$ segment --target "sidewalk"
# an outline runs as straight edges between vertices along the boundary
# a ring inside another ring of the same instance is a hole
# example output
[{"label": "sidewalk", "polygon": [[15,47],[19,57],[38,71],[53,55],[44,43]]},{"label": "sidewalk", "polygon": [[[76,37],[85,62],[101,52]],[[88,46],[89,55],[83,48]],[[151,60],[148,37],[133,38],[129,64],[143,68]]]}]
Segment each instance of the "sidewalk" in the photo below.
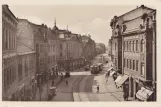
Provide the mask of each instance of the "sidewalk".
[{"label": "sidewalk", "polygon": [[[42,87],[41,97],[41,101],[48,101],[48,89],[51,85],[51,82],[53,81],[49,80],[48,83],[44,83]],[[40,96],[39,89],[37,89],[35,97],[35,100],[33,101],[40,101]],[[58,85],[61,80],[60,76],[57,76],[59,77],[54,80],[56,87],[57,85],[57,83]]]},{"label": "sidewalk", "polygon": [[[109,77],[107,83],[106,82],[105,75],[98,75],[100,76],[95,76],[94,80],[93,89],[93,94],[94,92],[97,97],[99,101],[124,101],[123,95],[123,91],[121,89],[117,89],[115,85],[114,81],[112,77]],[[97,95],[97,91],[96,86],[99,85],[99,92]]]}]

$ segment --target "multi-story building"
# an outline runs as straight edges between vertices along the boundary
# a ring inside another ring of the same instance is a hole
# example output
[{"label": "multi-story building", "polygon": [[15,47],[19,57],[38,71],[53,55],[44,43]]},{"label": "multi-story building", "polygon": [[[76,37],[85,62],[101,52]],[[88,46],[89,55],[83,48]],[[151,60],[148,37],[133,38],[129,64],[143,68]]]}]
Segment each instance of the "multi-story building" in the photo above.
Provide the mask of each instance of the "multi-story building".
[{"label": "multi-story building", "polygon": [[17,58],[17,51],[16,53],[17,46],[16,41],[17,41],[16,37],[17,27],[18,20],[17,19],[14,15],[10,10],[8,6],[6,5],[2,5],[2,100],[9,100],[14,94],[17,88],[15,85],[18,82],[17,77]]},{"label": "multi-story building", "polygon": [[16,100],[33,100],[29,98],[34,94],[35,90],[34,91],[35,87],[34,84],[32,80],[34,78],[36,71],[36,64],[35,60],[36,60],[35,54],[34,39],[34,35],[31,27],[29,22],[27,20],[23,19],[18,19],[17,32],[17,45],[18,63],[18,75],[17,80],[18,78],[18,83],[16,84],[18,88],[17,92],[19,95],[15,97],[19,98]]},{"label": "multi-story building", "polygon": [[37,83],[37,85],[38,87],[46,81],[47,81],[48,77],[48,52],[49,46],[47,40],[47,33],[48,29],[46,25],[42,24],[43,25],[37,25],[30,22],[30,24],[32,28],[34,35],[34,41],[36,53],[36,72],[35,79]]},{"label": "multi-story building", "polygon": [[[58,76],[58,67],[57,63],[58,55],[58,45],[59,47],[58,42],[59,42],[57,33],[54,31],[56,30],[48,29],[47,34],[48,49],[48,71],[52,73],[50,74],[53,74],[55,78],[56,77]],[[56,22],[55,25],[56,27]]]},{"label": "multi-story building", "polygon": [[54,32],[56,32],[59,38],[58,43],[57,41],[58,45],[56,45],[60,48],[58,50],[59,55],[58,60],[58,66],[60,71],[62,70],[71,71],[75,69],[80,68],[83,64],[84,60],[83,62],[82,51],[81,36],[77,34],[71,33],[71,32],[67,30],[63,30],[59,29],[58,28],[55,23],[55,25],[53,29]]},{"label": "multi-story building", "polygon": [[[112,53],[118,56],[117,60],[116,60],[114,56],[114,62],[119,62],[119,60],[120,60],[120,65],[115,65],[122,68],[122,74],[124,75],[121,80],[120,84],[123,84],[123,89],[126,94],[125,94],[134,99],[155,101],[154,100],[156,99],[155,95],[156,91],[156,62],[153,62],[156,60],[155,53],[156,55],[155,44],[155,40],[156,36],[155,19],[156,10],[147,7],[143,5],[139,7],[126,13],[118,17],[116,16],[112,19],[111,24],[112,29],[114,34],[112,40],[113,44],[112,45],[114,51]],[[119,57],[123,59],[119,59],[118,60]]]}]

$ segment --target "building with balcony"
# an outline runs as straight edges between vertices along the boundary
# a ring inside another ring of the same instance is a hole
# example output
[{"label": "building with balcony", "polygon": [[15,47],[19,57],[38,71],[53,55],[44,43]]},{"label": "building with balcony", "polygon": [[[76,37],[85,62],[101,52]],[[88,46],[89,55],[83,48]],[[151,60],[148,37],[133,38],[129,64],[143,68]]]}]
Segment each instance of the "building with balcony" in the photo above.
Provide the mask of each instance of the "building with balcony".
[{"label": "building with balcony", "polygon": [[[112,19],[111,24],[111,28],[113,29],[112,42],[113,42],[112,46],[114,51],[111,53],[118,56],[120,53],[120,55],[117,59],[113,58],[114,63],[119,61],[120,60],[120,65],[116,65],[117,67],[122,69],[123,80],[120,80],[123,85],[123,89],[127,96],[131,97],[135,100],[146,101],[156,101],[156,46],[156,26],[155,28],[156,22],[156,10],[147,7],[143,5],[141,5],[141,6],[122,15],[118,17],[116,16]],[[120,56],[122,59],[118,59]],[[113,36],[116,35],[118,36]]]}]

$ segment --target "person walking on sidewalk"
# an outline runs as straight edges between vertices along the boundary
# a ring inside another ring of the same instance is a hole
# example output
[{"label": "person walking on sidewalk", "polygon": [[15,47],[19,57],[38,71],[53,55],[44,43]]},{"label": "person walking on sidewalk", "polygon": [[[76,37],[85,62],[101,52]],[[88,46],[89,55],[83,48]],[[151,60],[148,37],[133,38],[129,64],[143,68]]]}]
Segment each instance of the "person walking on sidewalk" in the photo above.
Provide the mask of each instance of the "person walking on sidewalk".
[{"label": "person walking on sidewalk", "polygon": [[99,85],[97,85],[97,93],[99,93]]},{"label": "person walking on sidewalk", "polygon": [[66,80],[66,86],[68,86],[68,80]]}]

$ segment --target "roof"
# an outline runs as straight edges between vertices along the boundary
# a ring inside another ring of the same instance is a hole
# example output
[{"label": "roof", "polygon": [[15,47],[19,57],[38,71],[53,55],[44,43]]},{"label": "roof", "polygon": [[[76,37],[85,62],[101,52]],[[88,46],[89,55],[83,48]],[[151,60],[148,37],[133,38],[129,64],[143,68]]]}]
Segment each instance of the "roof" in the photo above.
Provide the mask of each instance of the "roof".
[{"label": "roof", "polygon": [[117,17],[121,17],[134,11],[138,9],[142,8],[146,9],[145,8],[149,10],[155,11],[155,9],[150,8],[143,5],[142,5],[139,7],[134,9],[123,14]]},{"label": "roof", "polygon": [[10,9],[9,10],[9,6],[7,5],[2,5],[2,8],[8,10],[13,17],[17,20],[17,19]]}]

